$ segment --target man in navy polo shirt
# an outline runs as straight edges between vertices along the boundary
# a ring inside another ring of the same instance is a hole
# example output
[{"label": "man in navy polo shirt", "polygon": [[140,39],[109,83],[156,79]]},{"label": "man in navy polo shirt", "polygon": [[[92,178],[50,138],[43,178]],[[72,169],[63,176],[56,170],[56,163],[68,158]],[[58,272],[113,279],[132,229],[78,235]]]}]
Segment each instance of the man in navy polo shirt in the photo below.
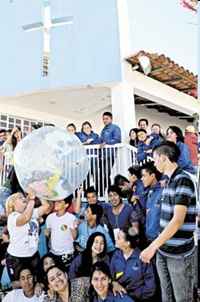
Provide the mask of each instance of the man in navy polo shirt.
[{"label": "man in navy polo shirt", "polygon": [[113,230],[115,239],[116,240],[117,235],[120,229],[122,229],[130,225],[131,225],[131,215],[133,211],[132,207],[128,204],[123,203],[122,197],[120,188],[115,185],[113,185],[108,188],[108,195],[110,203],[110,205],[107,205],[104,209],[105,216],[106,216]]},{"label": "man in navy polo shirt", "polygon": [[104,127],[101,132],[100,139],[101,137],[101,144],[102,150],[100,156],[100,180],[101,178],[100,184],[102,187],[100,190],[100,195],[103,195],[105,189],[109,187],[111,183],[110,177],[112,166],[113,166],[116,155],[117,149],[113,147],[109,148],[104,145],[114,145],[120,143],[121,143],[121,129],[115,124],[113,124],[113,117],[111,112],[104,112],[102,117],[104,125]]},{"label": "man in navy polo shirt", "polygon": [[145,188],[149,188],[147,197],[146,208],[146,219],[145,232],[148,242],[150,242],[154,240],[159,234],[160,230],[160,223],[161,201],[161,197],[163,189],[160,184],[159,180],[160,180],[162,175],[156,168],[153,163],[154,162],[150,162],[148,163],[142,167],[142,180]]},{"label": "man in navy polo shirt", "polygon": [[[162,175],[155,167],[153,162],[150,162],[142,166],[141,170],[142,176],[142,180],[145,188],[148,188],[147,199],[146,204],[146,208],[145,231],[145,235],[148,245],[159,235],[160,229],[160,224],[161,202],[161,197],[163,189],[159,181]],[[161,293],[160,282],[157,271],[156,266],[156,257],[154,257],[152,262],[156,281],[156,291],[154,297],[155,301],[161,301]]]},{"label": "man in navy polo shirt", "polygon": [[145,263],[149,263],[157,251],[157,268],[161,284],[162,294],[162,302],[186,302],[193,301],[194,277],[194,253],[195,249],[194,242],[194,236],[196,217],[196,201],[195,188],[193,182],[188,174],[183,171],[177,164],[180,154],[178,146],[172,142],[165,142],[154,149],[153,154],[156,168],[162,173],[169,177],[168,183],[163,190],[161,201],[161,213],[160,222],[161,232],[157,238],[141,253],[140,257]]},{"label": "man in navy polo shirt", "polygon": [[113,144],[121,143],[121,130],[118,125],[113,124],[113,117],[111,112],[104,112],[102,117],[104,125],[104,127],[101,132],[101,136],[102,144],[115,145]]}]

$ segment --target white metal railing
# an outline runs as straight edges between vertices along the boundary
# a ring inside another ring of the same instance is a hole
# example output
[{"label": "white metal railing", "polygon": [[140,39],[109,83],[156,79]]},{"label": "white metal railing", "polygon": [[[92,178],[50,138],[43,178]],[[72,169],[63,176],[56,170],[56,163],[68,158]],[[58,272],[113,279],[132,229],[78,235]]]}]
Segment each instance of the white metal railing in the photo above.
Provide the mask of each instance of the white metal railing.
[{"label": "white metal railing", "polygon": [[[86,179],[82,184],[84,189],[88,188],[89,186],[94,185],[98,193],[99,197],[104,197],[106,190],[111,182],[112,182],[115,175],[120,174],[127,176],[129,167],[137,163],[136,158],[137,149],[127,144],[118,144],[114,145],[106,145],[102,148],[98,145],[90,145],[84,146],[90,161],[90,168]],[[8,175],[10,168],[10,161],[7,161],[6,158],[0,155],[0,187],[4,184]]]},{"label": "white metal railing", "polygon": [[83,184],[84,189],[92,185],[94,185],[98,193],[99,197],[104,197],[106,190],[113,180],[114,176],[118,174],[123,174],[121,175],[127,176],[128,172],[128,168],[136,164],[136,157],[137,149],[127,144],[117,144],[113,145],[105,145],[103,148],[98,145],[89,145],[85,146],[88,156],[90,159],[90,169],[87,177]]},{"label": "white metal railing", "polygon": [[10,169],[10,160],[9,160],[0,153],[0,185],[1,187],[4,183],[5,185],[5,182],[8,176]]}]

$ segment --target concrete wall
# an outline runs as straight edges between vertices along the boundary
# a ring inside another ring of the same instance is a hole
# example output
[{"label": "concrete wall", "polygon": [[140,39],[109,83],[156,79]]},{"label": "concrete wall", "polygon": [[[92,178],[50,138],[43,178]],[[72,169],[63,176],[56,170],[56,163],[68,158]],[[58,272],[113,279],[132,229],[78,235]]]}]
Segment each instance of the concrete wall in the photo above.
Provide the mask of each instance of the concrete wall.
[{"label": "concrete wall", "polygon": [[188,122],[184,120],[181,120],[175,117],[173,117],[165,113],[159,113],[158,111],[150,109],[142,108],[141,106],[137,106],[136,104],[136,118],[137,122],[140,118],[147,118],[149,121],[149,125],[153,125],[151,124],[156,123],[160,124],[163,130],[164,130],[165,132],[169,125],[175,125],[179,127],[183,130],[185,129],[185,128],[188,124]]},{"label": "concrete wall", "polygon": [[[65,127],[69,123],[73,122],[77,127],[79,131],[83,122],[87,120],[90,121],[93,127],[93,130],[99,133],[103,127],[102,118],[102,113],[105,111],[112,111],[111,105],[101,111],[92,116],[84,117],[84,119],[73,119],[66,116],[65,118],[51,114],[36,111],[29,109],[24,108],[15,106],[11,106],[1,103],[0,113],[15,115],[21,117],[33,119],[40,120],[51,123],[53,123],[60,127]],[[146,109],[136,105],[136,122],[141,118],[147,118],[150,125],[155,122],[161,125],[163,130],[165,131],[169,125],[178,125],[183,131],[188,124],[187,121],[182,121],[177,118],[169,116],[165,113],[160,113],[154,110]],[[135,127],[134,123],[132,127]]]},{"label": "concrete wall", "polygon": [[18,1],[1,1],[0,19],[1,21],[0,34],[1,38],[0,75],[0,96],[8,96],[51,88],[60,88],[68,86],[92,85],[98,83],[121,81],[121,65],[119,35],[118,13],[117,0],[67,0],[51,0],[52,14],[52,18],[68,16],[73,16],[74,20],[72,25],[67,25],[60,27],[53,28],[51,34],[51,54],[49,74],[48,78],[42,78],[41,74],[43,43],[43,35],[42,31],[25,32],[21,26],[42,21],[41,10],[42,1],[28,0],[22,0]]}]

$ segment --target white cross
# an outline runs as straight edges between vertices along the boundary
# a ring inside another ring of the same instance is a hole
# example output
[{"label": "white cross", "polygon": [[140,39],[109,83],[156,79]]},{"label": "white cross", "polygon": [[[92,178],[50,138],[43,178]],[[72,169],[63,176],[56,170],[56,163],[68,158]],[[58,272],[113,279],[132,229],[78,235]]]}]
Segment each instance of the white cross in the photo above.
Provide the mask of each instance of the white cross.
[{"label": "white cross", "polygon": [[69,16],[70,17],[64,17],[51,19],[51,12],[50,1],[48,0],[43,0],[43,22],[39,22],[31,24],[26,25],[22,26],[25,31],[30,31],[43,30],[43,37],[44,35],[43,44],[43,64],[42,73],[43,77],[48,76],[49,69],[50,53],[50,34],[51,28],[74,23],[73,22],[73,17]]}]

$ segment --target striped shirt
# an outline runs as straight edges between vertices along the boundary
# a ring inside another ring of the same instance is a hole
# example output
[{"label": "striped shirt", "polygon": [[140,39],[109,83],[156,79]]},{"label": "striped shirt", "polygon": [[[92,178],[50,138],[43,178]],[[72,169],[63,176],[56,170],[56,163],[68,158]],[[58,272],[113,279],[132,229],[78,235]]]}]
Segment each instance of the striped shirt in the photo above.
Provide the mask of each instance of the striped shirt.
[{"label": "striped shirt", "polygon": [[173,236],[170,240],[166,241],[165,244],[160,247],[160,252],[163,253],[178,255],[182,254],[187,253],[193,249],[194,245],[194,238],[193,234],[195,229],[196,213],[196,201],[195,188],[193,183],[189,175],[185,173],[182,169],[178,167],[174,172],[169,180],[168,185],[164,188],[161,199],[161,212],[160,221],[161,233],[173,217],[174,211],[174,207],[177,205],[182,205],[187,207],[187,211],[186,216],[184,222],[177,232]]}]

